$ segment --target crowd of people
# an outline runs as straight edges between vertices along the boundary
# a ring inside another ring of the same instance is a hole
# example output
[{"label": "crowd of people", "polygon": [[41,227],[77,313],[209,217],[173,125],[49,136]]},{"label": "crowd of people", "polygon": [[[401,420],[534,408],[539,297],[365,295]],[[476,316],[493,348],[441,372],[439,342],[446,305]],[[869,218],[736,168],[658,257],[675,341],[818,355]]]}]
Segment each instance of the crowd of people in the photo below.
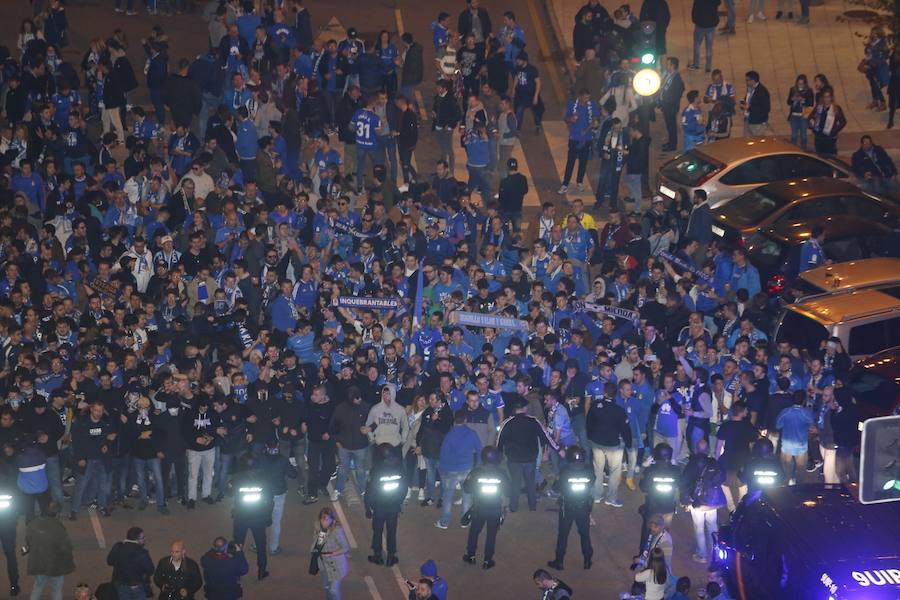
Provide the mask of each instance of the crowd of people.
[{"label": "crowd of people", "polygon": [[[141,598],[193,598],[205,584],[206,598],[236,598],[249,567],[241,547],[248,529],[254,537],[259,580],[268,576],[267,555],[277,555],[289,478],[307,505],[341,500],[352,480],[374,518],[371,563],[393,565],[397,560],[396,519],[373,489],[404,490],[399,503],[438,506],[437,529],[450,528],[456,490],[461,489],[461,526],[471,528],[464,560],[474,564],[479,532],[487,527],[483,568],[492,568],[496,532],[506,510],[517,512],[522,491],[532,512],[543,495],[560,501],[560,539],[549,569],[562,569],[569,529],[580,531],[585,569],[592,565],[588,516],[594,503],[620,510],[619,484],[645,492],[633,590],[648,599],[689,597],[691,581],[672,576],[671,519],[679,506],[689,507],[696,533],[692,558],[708,564],[718,520],[746,494],[748,464],[777,456],[787,483],[854,481],[858,415],[847,379],[851,361],[836,337],[812,349],[769,340],[773,313],[747,250],[714,239],[705,192],[654,198],[643,211],[642,181],[649,173],[649,117],[660,105],[671,151],[676,149],[681,110],[685,150],[730,135],[732,116],[742,111],[748,135],[766,132],[771,107],[757,71],[747,72],[747,95],[739,101],[707,52],[708,89],[684,94],[677,58],[668,56],[658,98],[635,97],[628,61],[608,60],[611,43],[621,51],[637,18],[621,6],[613,18],[593,0],[578,13],[576,96],[568,105],[569,152],[561,194],[567,193],[576,162],[579,193],[592,153],[602,160],[596,206],[606,205],[602,221],[586,212],[582,199],[543,203],[532,240],[519,229],[529,182],[512,156],[528,110],[539,134],[544,110],[540,72],[529,61],[526,36],[509,10],[497,31],[479,0],[468,0],[452,29],[450,14],[441,12],[430,27],[436,60],[430,66],[413,34],[314,39],[310,13],[299,0],[276,4],[212,0],[197,17],[208,21],[209,48],[195,59],[169,57],[169,38],[158,24],[140,42],[146,59],[141,78],[128,59],[129,42],[121,30],[93,39],[76,66],[64,60],[68,23],[60,0],[50,0],[23,23],[16,48],[4,48],[0,137],[0,392],[0,495],[0,529],[12,594],[19,594],[15,522],[25,516],[33,600],[48,586],[56,599],[75,566],[60,512],[74,522],[87,505],[106,517],[119,508],[155,509],[165,517],[175,502],[192,511],[233,498],[258,508],[236,511],[233,538],[217,538],[197,566],[180,542],[155,566],[136,527],[110,552],[111,584],[120,599]],[[805,148],[808,127],[820,152],[833,152],[843,119],[824,74],[811,87],[802,75],[790,95],[791,140]],[[327,599],[337,599],[349,568],[347,539],[328,505],[317,517],[309,572],[322,575]],[[864,137],[854,168],[863,182],[883,190],[896,184],[896,169],[884,151]],[[433,176],[414,160],[422,111],[431,111],[432,136],[441,154]],[[410,587],[410,598],[445,600],[447,585],[430,560]],[[878,110],[888,51],[873,34],[867,49],[874,109]],[[664,56],[668,7],[646,1],[640,18],[657,22],[655,49]],[[544,599],[567,599],[572,589],[544,569],[533,575]],[[706,598],[728,598],[720,569],[711,567]],[[468,182],[455,179],[454,143],[465,145]],[[661,497],[653,493],[653,473],[667,473],[679,484]],[[566,484],[574,475],[591,497],[571,500]],[[436,81],[434,103],[422,104],[425,79]],[[823,258],[814,234],[806,255]],[[478,495],[501,490],[502,504]],[[76,598],[91,598],[90,588],[79,585]],[[150,105],[136,103],[145,88]]]}]

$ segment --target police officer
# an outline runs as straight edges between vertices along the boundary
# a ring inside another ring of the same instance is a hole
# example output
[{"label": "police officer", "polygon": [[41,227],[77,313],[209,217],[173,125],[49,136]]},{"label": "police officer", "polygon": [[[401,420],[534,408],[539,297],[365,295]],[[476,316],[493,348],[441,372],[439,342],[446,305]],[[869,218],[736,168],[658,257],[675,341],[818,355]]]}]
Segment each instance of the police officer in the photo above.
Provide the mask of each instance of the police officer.
[{"label": "police officer", "polygon": [[595,479],[594,469],[586,464],[586,452],[580,447],[574,444],[566,450],[566,464],[561,471],[558,479],[554,482],[553,489],[560,494],[559,504],[558,531],[555,559],[547,563],[549,567],[559,570],[563,568],[569,533],[573,522],[575,522],[580,538],[585,570],[591,568],[593,551],[590,536],[590,515],[593,502],[592,492]]},{"label": "police officer", "polygon": [[10,583],[10,596],[16,596],[20,590],[18,583],[19,573],[17,561],[16,528],[19,515],[22,509],[22,494],[20,494],[16,484],[16,470],[14,464],[14,447],[10,444],[5,444],[2,449],[2,456],[0,456],[0,539],[6,559],[7,572]]},{"label": "police officer", "polygon": [[744,486],[748,489],[748,493],[784,485],[785,475],[780,461],[774,454],[774,445],[768,438],[762,438],[753,443],[751,454],[751,459],[738,473],[738,477]]},{"label": "police officer", "polygon": [[653,464],[645,470],[639,486],[645,497],[644,503],[639,509],[642,519],[639,554],[643,553],[646,549],[649,537],[648,521],[651,516],[657,514],[662,515],[668,528],[671,522],[678,499],[681,474],[680,469],[671,463],[673,450],[669,444],[661,443],[656,445],[653,451]]},{"label": "police officer", "polygon": [[259,460],[251,453],[243,457],[240,472],[235,475],[233,483],[235,491],[233,513],[233,540],[242,547],[248,530],[252,533],[257,552],[258,580],[268,578],[267,559],[266,528],[270,525],[273,511],[273,500],[270,481],[259,471]]},{"label": "police officer", "polygon": [[500,450],[494,446],[486,446],[482,451],[482,464],[471,471],[463,483],[463,491],[473,495],[473,505],[469,512],[463,516],[463,524],[471,520],[466,553],[463,557],[464,562],[475,565],[478,538],[482,529],[487,525],[483,569],[489,569],[496,565],[493,557],[498,529],[502,521],[502,498],[510,493],[509,480],[505,472],[500,468],[501,454]]},{"label": "police officer", "polygon": [[[364,495],[364,500],[367,518],[373,518],[372,555],[368,556],[368,561],[374,564],[392,566],[398,563],[396,537],[398,517],[407,493],[408,483],[405,479],[404,470],[392,445],[387,443],[377,445],[376,451],[377,463],[370,472]],[[387,560],[383,559],[382,538],[385,527],[387,531]]]}]

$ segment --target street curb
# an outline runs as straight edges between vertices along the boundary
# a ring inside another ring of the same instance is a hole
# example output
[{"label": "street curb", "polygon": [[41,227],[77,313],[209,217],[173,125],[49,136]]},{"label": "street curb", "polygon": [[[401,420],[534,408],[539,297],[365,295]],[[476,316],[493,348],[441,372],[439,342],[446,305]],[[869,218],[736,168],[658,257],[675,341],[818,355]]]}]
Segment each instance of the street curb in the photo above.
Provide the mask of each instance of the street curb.
[{"label": "street curb", "polygon": [[575,75],[577,65],[574,59],[573,49],[567,46],[564,41],[565,40],[559,20],[555,12],[552,7],[552,3],[558,0],[539,0],[542,7],[546,13],[551,26],[550,29],[556,47],[562,55],[563,70],[567,76],[567,83],[570,87],[574,85]]}]

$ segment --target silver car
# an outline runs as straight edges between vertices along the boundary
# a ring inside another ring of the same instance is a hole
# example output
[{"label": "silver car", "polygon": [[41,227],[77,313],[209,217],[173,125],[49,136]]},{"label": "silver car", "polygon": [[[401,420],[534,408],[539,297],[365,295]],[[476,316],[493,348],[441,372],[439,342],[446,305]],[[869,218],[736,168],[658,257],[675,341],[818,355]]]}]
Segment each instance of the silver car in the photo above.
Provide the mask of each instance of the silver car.
[{"label": "silver car", "polygon": [[733,198],[761,185],[778,181],[810,177],[821,177],[852,178],[849,166],[837,159],[824,157],[804,151],[792,144],[774,137],[758,138],[733,138],[699,146],[670,160],[659,170],[656,189],[659,195],[674,199],[678,189],[683,188],[692,194],[695,189],[702,189],[706,191],[710,208],[716,208]]}]

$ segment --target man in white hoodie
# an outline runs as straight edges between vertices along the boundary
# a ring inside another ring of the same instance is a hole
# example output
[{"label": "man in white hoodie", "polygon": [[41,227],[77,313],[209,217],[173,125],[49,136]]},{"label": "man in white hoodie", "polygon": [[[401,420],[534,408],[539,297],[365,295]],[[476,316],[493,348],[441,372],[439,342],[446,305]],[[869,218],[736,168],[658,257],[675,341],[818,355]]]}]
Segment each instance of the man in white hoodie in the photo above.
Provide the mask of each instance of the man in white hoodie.
[{"label": "man in white hoodie", "polygon": [[381,401],[373,406],[370,410],[366,422],[365,430],[373,446],[386,443],[394,447],[399,455],[401,446],[407,438],[409,426],[408,418],[403,407],[395,402],[395,391],[392,384],[384,384],[381,390]]}]

